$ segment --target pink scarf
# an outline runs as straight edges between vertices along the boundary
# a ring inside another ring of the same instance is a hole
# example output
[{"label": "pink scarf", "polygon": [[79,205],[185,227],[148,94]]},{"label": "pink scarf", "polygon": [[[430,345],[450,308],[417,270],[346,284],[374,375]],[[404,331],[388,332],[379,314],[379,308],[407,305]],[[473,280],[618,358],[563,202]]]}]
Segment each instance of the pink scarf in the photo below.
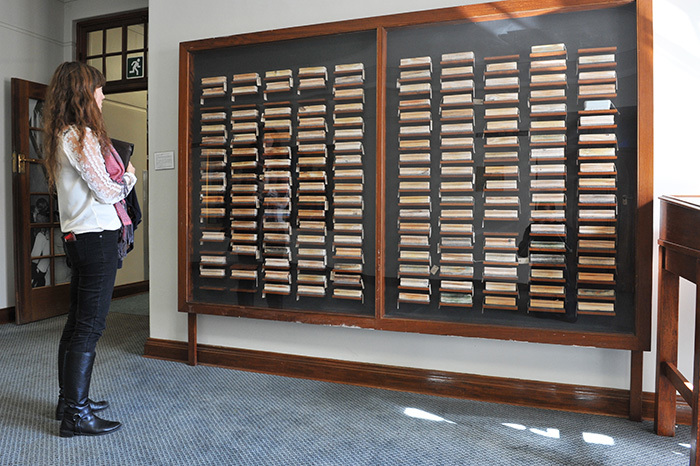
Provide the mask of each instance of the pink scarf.
[{"label": "pink scarf", "polygon": [[[110,145],[110,154],[104,158],[107,171],[113,181],[119,183],[123,183],[123,176],[125,172],[125,168],[121,159],[114,147]],[[118,215],[123,225],[131,225],[131,220],[126,211],[126,203],[123,199],[114,204],[114,205]]]},{"label": "pink scarf", "polygon": [[[123,199],[114,204],[118,216],[121,221],[122,225],[118,242],[118,250],[119,260],[118,268],[121,268],[121,262],[126,256],[133,246],[134,240],[134,230],[131,219],[127,212],[126,201]],[[110,153],[104,157],[106,169],[112,180],[118,183],[123,183],[123,176],[125,172],[123,161],[114,147],[110,144]]]}]

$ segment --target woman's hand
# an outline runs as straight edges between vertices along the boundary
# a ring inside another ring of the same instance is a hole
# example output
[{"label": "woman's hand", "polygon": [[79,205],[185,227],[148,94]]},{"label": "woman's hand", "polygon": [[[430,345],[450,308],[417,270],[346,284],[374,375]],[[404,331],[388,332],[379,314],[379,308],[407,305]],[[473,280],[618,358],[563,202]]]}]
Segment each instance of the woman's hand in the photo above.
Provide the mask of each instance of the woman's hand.
[{"label": "woman's hand", "polygon": [[130,161],[127,166],[126,171],[132,174],[135,174],[135,168],[132,164]]}]

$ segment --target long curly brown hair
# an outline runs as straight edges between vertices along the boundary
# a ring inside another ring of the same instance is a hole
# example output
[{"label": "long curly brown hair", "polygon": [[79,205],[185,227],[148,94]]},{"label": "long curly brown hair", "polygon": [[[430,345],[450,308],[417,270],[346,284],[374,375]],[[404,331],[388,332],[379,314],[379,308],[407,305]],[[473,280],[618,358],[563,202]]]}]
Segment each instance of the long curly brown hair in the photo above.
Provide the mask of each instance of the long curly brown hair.
[{"label": "long curly brown hair", "polygon": [[63,62],[55,71],[47,89],[46,98],[43,109],[44,141],[44,162],[50,187],[55,186],[55,178],[59,168],[58,149],[63,132],[70,126],[74,126],[78,130],[79,149],[83,149],[86,128],[90,128],[99,141],[102,148],[103,155],[109,152],[110,143],[101,111],[97,104],[94,95],[96,89],[104,86],[106,81],[104,75],[95,68],[80,62]]}]

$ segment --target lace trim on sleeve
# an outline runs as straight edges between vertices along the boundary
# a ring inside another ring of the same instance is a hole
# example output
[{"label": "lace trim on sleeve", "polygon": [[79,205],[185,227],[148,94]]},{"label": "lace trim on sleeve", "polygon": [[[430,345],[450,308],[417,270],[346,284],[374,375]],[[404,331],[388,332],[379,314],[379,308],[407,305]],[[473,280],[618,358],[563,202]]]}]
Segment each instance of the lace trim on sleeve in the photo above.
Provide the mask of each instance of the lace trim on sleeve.
[{"label": "lace trim on sleeve", "polygon": [[118,183],[111,179],[107,171],[99,142],[91,130],[87,127],[82,151],[80,151],[78,141],[78,131],[72,126],[63,135],[63,148],[71,164],[78,172],[98,202],[106,204],[113,204],[123,199],[129,194],[136,181],[135,176],[123,176],[123,183]]}]

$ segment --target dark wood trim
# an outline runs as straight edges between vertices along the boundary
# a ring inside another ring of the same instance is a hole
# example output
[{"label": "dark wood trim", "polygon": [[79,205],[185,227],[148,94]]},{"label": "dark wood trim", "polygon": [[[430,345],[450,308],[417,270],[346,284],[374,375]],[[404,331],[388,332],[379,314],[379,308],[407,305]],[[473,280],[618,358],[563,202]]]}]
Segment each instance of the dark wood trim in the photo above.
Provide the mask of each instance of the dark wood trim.
[{"label": "dark wood trim", "polygon": [[197,332],[197,314],[193,313],[188,313],[188,351],[187,360],[188,364],[194,366],[198,364],[198,355]]},{"label": "dark wood trim", "polygon": [[[692,417],[692,409],[679,394],[676,398],[676,423],[680,425],[691,425]],[[655,393],[651,392],[644,392],[642,395],[642,404],[643,408],[642,415],[642,420],[654,420],[655,412]]]},{"label": "dark wood trim", "polygon": [[148,82],[148,78],[139,78],[137,79],[131,79],[127,81],[118,82],[116,81],[111,81],[105,84],[104,91],[105,94],[112,94],[129,92],[142,91],[147,90]]},{"label": "dark wood trim", "polygon": [[643,408],[642,404],[643,384],[643,351],[631,351],[630,389],[629,391],[630,407],[629,419],[635,421],[641,421]]},{"label": "dark wood trim", "polygon": [[[633,334],[617,334],[537,328],[521,328],[498,325],[474,324],[458,324],[447,322],[431,321],[393,317],[376,318],[372,316],[359,316],[336,313],[332,314],[328,313],[308,311],[290,311],[259,307],[233,306],[187,302],[180,302],[179,311],[184,312],[194,312],[202,314],[243,317],[261,319],[325,325],[346,325],[379,330],[426,333],[440,335],[456,335],[460,336],[512,340],[529,342],[586,346],[615,349],[643,350],[646,345]],[[178,292],[185,294],[181,284]],[[185,269],[181,264],[180,270],[183,274]]]},{"label": "dark wood trim", "polygon": [[[122,73],[123,79],[107,82],[104,87],[104,93],[108,94],[147,90],[148,86],[147,64],[148,60],[148,26],[149,12],[148,8],[144,8],[120,13],[100,16],[79,21],[76,25],[76,59],[83,62],[87,61],[87,36],[90,32],[122,27],[122,49],[117,55],[122,57]],[[128,53],[126,49],[127,39],[126,30],[127,26],[144,23],[144,47],[129,52],[144,52],[144,78],[126,79],[126,57]],[[103,73],[106,73],[106,67],[104,47],[101,54]],[[106,37],[103,31],[103,45],[106,44]]]},{"label": "dark wood trim", "polygon": [[15,320],[15,308],[14,306],[6,308],[0,309],[0,325],[14,322]]},{"label": "dark wood trim", "polygon": [[679,370],[676,366],[677,365],[666,362],[660,362],[660,368],[663,376],[669,379],[669,380],[683,399],[688,403],[692,403],[693,390],[688,386],[690,382]]},{"label": "dark wood trim", "polygon": [[79,22],[77,26],[84,28],[88,32],[96,30],[119,26],[123,24],[137,24],[140,22],[148,22],[148,8],[145,8],[113,14],[108,14],[84,19]]},{"label": "dark wood trim", "polygon": [[[338,360],[205,345],[197,345],[198,364],[284,376],[430,395],[583,413],[626,417],[630,415],[630,391],[626,390],[496,377]],[[144,357],[188,363],[188,343],[150,338],[145,342]],[[654,419],[654,393],[641,393],[642,419]],[[689,424],[691,411],[686,402],[679,398],[678,405],[678,423]]]},{"label": "dark wood trim", "polygon": [[[189,201],[191,197],[192,183],[189,176],[180,176],[178,196],[178,311],[187,312],[190,306],[192,285],[190,281],[190,270],[186,267],[190,264],[191,249],[189,241],[191,236],[191,206]],[[178,132],[178,169],[180,174],[188,174],[189,149],[192,139],[191,129],[189,123],[193,111],[192,94],[192,89],[194,77],[193,56],[181,45],[179,51],[179,100],[178,105],[179,109]]]},{"label": "dark wood trim", "polygon": [[[671,406],[671,408],[664,411],[657,408],[655,415],[655,422],[654,429],[657,434],[672,437],[675,433],[675,423],[673,417],[669,412],[677,411],[677,402],[675,410],[672,403],[676,396],[676,390],[670,381],[663,377],[659,377],[662,373],[662,362],[677,364],[678,360],[678,347],[664,344],[665,341],[673,341],[674,335],[677,335],[678,323],[678,312],[669,312],[669,309],[677,311],[679,300],[679,281],[677,276],[666,270],[666,261],[668,250],[660,245],[658,267],[659,265],[657,328],[655,407]],[[665,225],[665,209],[662,201],[661,210],[661,225]]]},{"label": "dark wood trim", "polygon": [[136,282],[115,286],[112,297],[114,299],[126,297],[144,293],[149,291],[149,280],[143,280],[145,281]]},{"label": "dark wood trim", "polygon": [[635,231],[636,250],[635,254],[636,268],[635,298],[636,302],[635,323],[636,335],[643,351],[651,351],[651,318],[653,271],[652,263],[654,246],[653,237],[653,206],[654,202],[653,183],[654,112],[653,95],[653,23],[652,0],[637,0],[637,93],[637,112],[638,116],[637,129],[637,209]]},{"label": "dark wood trim", "polygon": [[[15,317],[18,323],[31,320],[32,316],[28,315],[31,309],[29,305],[30,297],[29,287],[30,279],[30,270],[23,260],[30,257],[30,229],[22,215],[27,208],[26,203],[29,199],[27,177],[19,174],[20,161],[17,161],[18,171],[12,173],[13,193],[13,222],[14,246],[15,294]],[[21,122],[28,122],[28,109],[22,104],[28,101],[31,86],[28,81],[12,78],[11,80],[12,150],[17,155],[29,155],[29,132],[28,125]],[[24,170],[29,170],[27,163]]]},{"label": "dark wood trim", "polygon": [[375,316],[380,319],[385,318],[385,264],[386,245],[384,240],[386,228],[385,189],[386,169],[386,75],[387,49],[387,33],[385,28],[379,27],[377,31],[377,69],[376,122],[376,180],[375,251]]}]

